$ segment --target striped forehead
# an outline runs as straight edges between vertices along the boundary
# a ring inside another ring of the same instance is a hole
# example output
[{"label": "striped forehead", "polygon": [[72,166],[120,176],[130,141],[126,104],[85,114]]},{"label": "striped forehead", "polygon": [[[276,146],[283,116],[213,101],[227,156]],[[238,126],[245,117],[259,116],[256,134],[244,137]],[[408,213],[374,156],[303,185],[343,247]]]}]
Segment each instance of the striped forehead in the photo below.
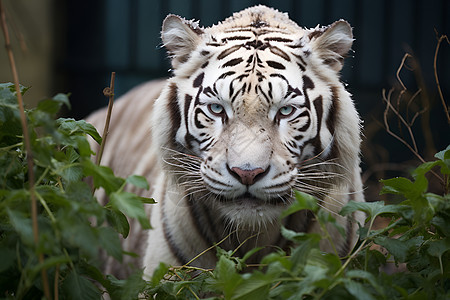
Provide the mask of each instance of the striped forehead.
[{"label": "striped forehead", "polygon": [[[210,92],[216,88],[216,92],[223,94],[220,98],[233,102],[238,99],[247,98],[255,98],[255,94],[266,99],[267,104],[271,105],[274,99],[281,98],[267,93],[280,92],[279,86],[283,86],[286,93],[288,85],[299,86],[302,82],[301,72],[305,71],[305,62],[296,51],[303,46],[288,35],[275,35],[271,32],[257,35],[252,31],[241,31],[230,32],[223,36],[221,41],[216,45],[212,45],[210,54],[215,57],[212,64],[204,64],[205,80],[204,88],[208,86],[212,88],[205,91]],[[278,85],[273,90],[272,85]],[[224,40],[226,45],[222,45]]]}]

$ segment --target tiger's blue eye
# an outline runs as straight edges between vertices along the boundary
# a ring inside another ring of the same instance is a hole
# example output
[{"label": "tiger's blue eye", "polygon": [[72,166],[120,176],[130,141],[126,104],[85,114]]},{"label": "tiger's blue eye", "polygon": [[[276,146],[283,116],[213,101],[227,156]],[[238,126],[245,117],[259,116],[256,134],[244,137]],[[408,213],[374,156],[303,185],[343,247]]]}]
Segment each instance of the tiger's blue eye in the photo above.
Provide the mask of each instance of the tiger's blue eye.
[{"label": "tiger's blue eye", "polygon": [[209,104],[208,107],[209,111],[214,115],[219,116],[221,116],[224,112],[225,111],[223,106],[219,104],[215,103],[211,104]]},{"label": "tiger's blue eye", "polygon": [[284,118],[288,117],[292,115],[296,109],[291,105],[281,107],[278,111],[278,117],[280,118]]}]

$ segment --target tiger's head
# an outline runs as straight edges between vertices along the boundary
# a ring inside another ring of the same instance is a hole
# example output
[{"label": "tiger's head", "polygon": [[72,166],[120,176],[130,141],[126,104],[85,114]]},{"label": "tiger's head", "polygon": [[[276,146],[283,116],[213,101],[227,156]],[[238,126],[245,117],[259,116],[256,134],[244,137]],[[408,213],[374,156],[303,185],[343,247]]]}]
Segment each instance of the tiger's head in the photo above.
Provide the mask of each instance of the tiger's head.
[{"label": "tiger's head", "polygon": [[[199,201],[219,211],[222,217],[232,223],[251,226],[274,221],[292,200],[294,189],[312,193],[320,199],[350,184],[354,174],[359,172],[360,121],[350,96],[341,81],[339,74],[345,56],[351,48],[353,40],[351,26],[342,19],[329,26],[305,30],[289,19],[287,15],[263,6],[257,6],[242,11],[213,27],[203,28],[194,22],[170,14],[163,23],[162,40],[171,57],[173,76],[157,101],[153,124],[158,147],[163,150],[162,157],[168,173],[190,201]],[[343,203],[328,203],[328,209],[338,212]]]}]

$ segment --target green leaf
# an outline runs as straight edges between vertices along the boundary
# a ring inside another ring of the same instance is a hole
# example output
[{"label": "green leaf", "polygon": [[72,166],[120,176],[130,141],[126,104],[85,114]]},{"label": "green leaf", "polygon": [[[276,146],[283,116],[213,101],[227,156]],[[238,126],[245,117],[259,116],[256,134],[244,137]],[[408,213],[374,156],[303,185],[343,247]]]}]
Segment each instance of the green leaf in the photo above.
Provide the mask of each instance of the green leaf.
[{"label": "green leaf", "polygon": [[228,300],[231,298],[236,288],[243,280],[241,276],[237,273],[236,268],[236,264],[230,259],[224,256],[220,256],[215,268],[214,273],[216,280],[214,283],[215,287],[220,289]]},{"label": "green leaf", "polygon": [[130,175],[126,180],[126,182],[140,188],[148,190],[149,189],[149,185],[145,177],[137,175]]},{"label": "green leaf", "polygon": [[155,286],[159,284],[164,278],[169,269],[169,266],[166,264],[162,262],[160,262],[158,266],[154,271],[151,278],[150,283],[151,281],[152,286]]},{"label": "green leaf", "polygon": [[435,154],[435,157],[442,161],[450,159],[450,145],[448,145],[445,150],[443,150]]},{"label": "green leaf", "polygon": [[125,281],[122,287],[121,295],[120,300],[125,299],[123,300],[130,299],[140,299],[139,294],[143,291],[146,286],[146,282],[143,279],[143,274],[142,270],[139,270],[139,271],[132,273]]},{"label": "green leaf", "polygon": [[125,181],[124,179],[115,176],[113,172],[110,168],[103,166],[98,166],[90,160],[87,159],[82,161],[82,164],[84,168],[86,176],[92,176],[95,188],[103,187],[108,195],[109,194],[118,190],[122,187]]},{"label": "green leaf", "polygon": [[412,238],[408,240],[393,239],[388,237],[382,236],[378,236],[374,238],[374,242],[379,245],[385,248],[394,256],[395,260],[402,263],[407,261],[409,255],[416,251],[423,242],[423,237],[419,236]]},{"label": "green leaf", "polygon": [[374,300],[377,299],[371,294],[369,289],[360,283],[356,281],[347,279],[343,279],[344,284],[348,292],[352,295],[357,299],[361,299]]},{"label": "green leaf", "polygon": [[123,212],[127,216],[132,218],[136,218],[144,229],[149,229],[151,228],[150,224],[149,219],[146,214],[145,211],[142,198],[134,194],[127,192],[122,191],[120,192],[115,192],[110,194],[110,202],[111,206]]},{"label": "green leaf", "polygon": [[77,272],[74,268],[64,280],[63,283],[62,288],[66,295],[70,295],[70,299],[78,300],[93,299],[100,299],[101,295],[100,291],[94,284],[94,283],[89,280],[85,277],[77,273]]},{"label": "green leaf", "polygon": [[34,245],[33,238],[33,234],[31,220],[28,216],[21,212],[11,210],[7,207],[7,211],[11,224],[19,235],[20,235],[22,241],[26,244],[30,246]]},{"label": "green leaf", "polygon": [[0,84],[0,146],[8,146],[12,144],[16,144],[22,140],[18,138],[22,133],[22,129],[20,117],[16,95],[14,85],[11,83],[4,84]]},{"label": "green leaf", "polygon": [[427,252],[432,256],[439,258],[441,258],[444,253],[450,250],[450,237],[448,237],[442,240],[432,241],[428,242],[428,247]]},{"label": "green leaf", "polygon": [[351,201],[343,207],[339,213],[340,215],[345,216],[349,215],[356,211],[364,211],[367,215],[367,219],[373,219],[379,215],[390,214],[397,214],[404,210],[400,205],[385,205],[383,201],[371,202],[361,202]]},{"label": "green leaf", "polygon": [[118,236],[117,232],[115,232],[112,228],[108,227],[101,227],[99,228],[98,229],[98,234],[99,238],[100,246],[107,251],[107,253],[113,257],[120,262],[122,261],[122,251],[121,242]]},{"label": "green leaf", "polygon": [[354,279],[361,279],[366,281],[370,283],[371,285],[378,293],[379,294],[384,296],[384,290],[382,285],[378,282],[376,277],[371,273],[363,270],[349,270],[346,274],[347,277]]},{"label": "green leaf", "polygon": [[321,235],[314,233],[295,232],[282,226],[281,231],[282,236],[289,240],[299,244],[299,245],[292,250],[291,259],[294,269],[300,267],[304,266],[308,258],[309,253],[313,249],[318,249],[320,240],[322,239]]},{"label": "green leaf", "polygon": [[296,191],[295,192],[295,201],[289,207],[289,208],[282,212],[281,217],[282,218],[284,218],[296,212],[303,210],[310,210],[314,212],[318,211],[318,207],[316,198],[308,194],[302,192]]},{"label": "green leaf", "polygon": [[236,299],[255,300],[267,299],[267,296],[273,280],[271,277],[265,275],[258,271],[256,271],[251,274],[245,274],[249,276],[244,277],[245,281],[237,287],[234,291],[232,299]]},{"label": "green leaf", "polygon": [[96,142],[100,144],[101,142],[101,137],[94,126],[87,122],[83,120],[76,120],[69,118],[61,118],[56,121],[59,126],[59,129],[64,132],[65,132],[70,135],[79,134],[87,134],[91,136]]},{"label": "green leaf", "polygon": [[1,245],[0,243],[0,258],[1,256],[0,263],[0,273],[8,269],[13,266],[16,260],[16,254],[14,250],[12,249],[6,248],[6,245]]},{"label": "green leaf", "polygon": [[39,102],[37,106],[37,110],[48,113],[48,114],[53,115],[53,116],[57,114],[63,105],[66,105],[69,109],[70,107],[70,103],[67,95],[61,94],[57,94],[54,98],[50,99],[46,99]]},{"label": "green leaf", "polygon": [[106,217],[109,224],[119,233],[124,237],[122,238],[127,238],[128,235],[130,230],[130,226],[128,221],[126,217],[120,210],[113,208],[107,208],[106,213],[107,211]]}]

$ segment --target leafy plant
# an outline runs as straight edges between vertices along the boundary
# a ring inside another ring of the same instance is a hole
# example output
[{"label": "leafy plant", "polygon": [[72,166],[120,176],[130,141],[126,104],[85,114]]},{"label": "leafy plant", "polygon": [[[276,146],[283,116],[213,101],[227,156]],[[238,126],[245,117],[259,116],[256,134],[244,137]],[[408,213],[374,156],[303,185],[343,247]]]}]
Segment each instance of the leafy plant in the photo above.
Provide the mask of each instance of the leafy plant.
[{"label": "leafy plant", "polygon": [[[99,254],[101,249],[118,261],[122,260],[123,254],[118,234],[127,237],[129,226],[126,216],[138,219],[144,228],[151,228],[143,208],[143,202],[152,203],[152,199],[145,199],[124,191],[124,187],[129,184],[148,189],[147,180],[138,176],[131,176],[126,179],[116,177],[109,168],[94,164],[91,159],[91,151],[86,134],[101,143],[101,138],[93,126],[85,122],[62,118],[55,120],[55,116],[63,105],[70,107],[67,95],[60,94],[40,102],[37,108],[26,111],[27,120],[29,125],[32,153],[25,153],[20,116],[14,84],[0,84],[0,291],[0,297],[23,299],[41,299],[46,284],[51,285],[53,298],[88,299],[99,299],[103,289],[116,299],[129,298],[137,295],[138,291],[127,286],[142,283],[141,273],[138,269],[130,281],[120,281],[109,275],[105,275],[100,271]],[[93,195],[93,190],[85,180],[90,177],[95,188],[103,188],[111,201],[104,206],[100,205]],[[31,189],[28,175],[26,155],[32,155],[36,181]],[[30,199],[32,192],[39,203],[37,224],[33,224],[30,208]],[[37,244],[32,236],[37,228],[38,232]],[[43,280],[41,273],[50,279]],[[28,89],[22,87],[22,94]],[[39,262],[39,255],[45,258]]]},{"label": "leafy plant", "polygon": [[[400,177],[383,181],[384,187],[381,193],[390,193],[398,196],[404,200],[398,204],[386,205],[382,202],[363,203],[351,202],[344,207],[340,214],[345,216],[357,211],[366,212],[366,226],[359,229],[360,239],[351,254],[343,258],[333,253],[324,253],[319,250],[319,241],[326,236],[313,233],[297,233],[284,228],[282,232],[284,237],[298,245],[290,250],[290,255],[280,250],[265,257],[258,268],[251,272],[243,272],[247,255],[243,259],[234,256],[232,251],[225,251],[218,248],[218,262],[214,270],[202,270],[188,266],[167,268],[163,263],[153,276],[146,291],[148,298],[155,297],[159,299],[198,299],[201,295],[214,298],[237,299],[448,299],[450,293],[450,197],[448,193],[450,168],[450,146],[436,155],[437,160],[422,164],[414,170],[412,180]],[[319,209],[314,198],[305,194],[297,193],[296,202],[284,215],[303,209],[307,209],[312,211],[324,230],[327,223],[337,225],[333,216],[323,209]],[[428,192],[428,180],[426,176],[434,167],[439,167],[445,182],[446,194],[439,195]],[[380,216],[392,219],[387,227],[380,229],[373,228],[374,220]],[[392,274],[384,271],[386,264],[405,265]]]}]

